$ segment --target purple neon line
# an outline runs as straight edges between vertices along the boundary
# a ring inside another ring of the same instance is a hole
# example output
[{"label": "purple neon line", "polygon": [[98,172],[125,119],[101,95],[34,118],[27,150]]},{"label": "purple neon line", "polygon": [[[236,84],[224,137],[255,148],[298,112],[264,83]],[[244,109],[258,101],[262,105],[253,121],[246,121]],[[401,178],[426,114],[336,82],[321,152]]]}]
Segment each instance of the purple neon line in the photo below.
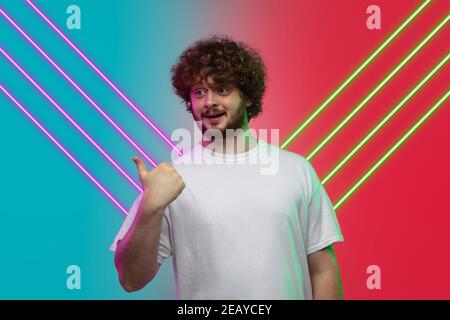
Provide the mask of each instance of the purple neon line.
[{"label": "purple neon line", "polygon": [[47,92],[40,87],[31,77],[30,75],[26,73],[16,61],[10,57],[0,46],[0,52],[8,59],[10,63],[14,65],[27,80],[31,82],[39,92],[43,95],[56,107],[73,126],[81,132],[86,139],[93,144],[102,155],[110,161],[110,162],[136,189],[142,193],[143,191],[135,181],[114,161],[94,140],[79,126],[77,122],[70,117],[47,93]]},{"label": "purple neon line", "polygon": [[182,154],[180,150],[178,150],[171,140],[149,119],[144,115],[141,111],[129,98],[95,65],[90,60],[75,44],[64,35],[60,29],[58,29],[54,23],[33,3],[29,0],[25,0],[57,34],[74,50],[115,92],[130,106],[134,109],[134,111],[156,131],[166,142],[168,144],[181,156]]},{"label": "purple neon line", "polygon": [[38,128],[42,130],[47,137],[51,139],[54,144],[63,151],[66,156],[75,163],[82,172],[90,179],[91,179],[98,188],[120,209],[126,215],[128,214],[127,210],[98,182],[70,153],[41,125],[16,99],[0,84],[0,89],[10,100],[14,102],[25,115],[29,117]]},{"label": "purple neon line", "polygon": [[115,129],[119,131],[133,146],[135,148],[155,167],[157,166],[156,162],[149,156],[128,136],[91,98],[80,88],[78,84],[67,75],[43,50],[6,14],[3,9],[0,8],[0,12],[20,33],[46,58],[52,65],[55,68],[73,85],[97,110],[99,112],[113,125]]}]

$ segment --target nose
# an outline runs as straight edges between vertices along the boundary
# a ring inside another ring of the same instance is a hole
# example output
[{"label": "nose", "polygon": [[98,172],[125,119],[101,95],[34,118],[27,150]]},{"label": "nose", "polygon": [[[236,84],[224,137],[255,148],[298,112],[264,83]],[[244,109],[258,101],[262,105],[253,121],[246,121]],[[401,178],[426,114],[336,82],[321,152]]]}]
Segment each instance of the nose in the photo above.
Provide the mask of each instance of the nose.
[{"label": "nose", "polygon": [[210,108],[217,105],[216,97],[213,90],[208,90],[207,95],[204,97],[206,98],[205,102],[205,106],[209,108]]}]

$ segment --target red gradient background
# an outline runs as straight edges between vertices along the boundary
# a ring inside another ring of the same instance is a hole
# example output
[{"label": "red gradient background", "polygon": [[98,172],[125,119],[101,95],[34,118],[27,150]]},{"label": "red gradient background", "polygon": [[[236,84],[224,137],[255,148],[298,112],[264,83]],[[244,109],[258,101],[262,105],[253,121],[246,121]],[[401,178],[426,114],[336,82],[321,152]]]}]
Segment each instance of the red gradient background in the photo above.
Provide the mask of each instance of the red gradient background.
[{"label": "red gradient background", "polygon": [[[449,203],[450,179],[450,108],[447,100],[336,212],[346,241],[335,245],[346,299],[450,299],[450,259],[448,255],[450,216]],[[268,84],[263,113],[251,125],[255,128],[280,128],[280,144],[321,105],[351,74],[373,52],[421,5],[422,1],[307,1],[285,0],[279,2],[266,0],[244,1],[231,0],[204,7],[203,24],[209,28],[247,42],[262,53],[268,68]],[[413,21],[287,148],[306,157],[331,131],[348,114],[395,68],[450,11],[450,1],[443,0],[431,2]],[[450,37],[448,23],[389,83],[310,161],[322,179],[449,51]],[[397,113],[369,143],[325,185],[334,204],[449,88],[450,75],[448,63]],[[381,30],[369,30],[366,26],[367,6],[377,4],[381,9]],[[366,270],[369,265],[378,265],[381,269],[381,290],[368,290],[366,283],[368,276]]]}]

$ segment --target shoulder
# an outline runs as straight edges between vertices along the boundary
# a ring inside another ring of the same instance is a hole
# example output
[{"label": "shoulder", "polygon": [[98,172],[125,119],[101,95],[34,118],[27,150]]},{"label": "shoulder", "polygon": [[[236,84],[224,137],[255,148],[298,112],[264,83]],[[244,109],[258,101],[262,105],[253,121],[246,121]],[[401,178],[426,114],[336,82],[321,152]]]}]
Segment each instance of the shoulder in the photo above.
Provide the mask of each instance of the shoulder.
[{"label": "shoulder", "polygon": [[278,146],[264,142],[265,145],[272,149],[270,153],[277,152],[279,156],[278,157],[282,166],[291,169],[291,170],[295,168],[302,170],[307,170],[310,165],[308,160],[302,155],[294,152],[283,149]]},{"label": "shoulder", "polygon": [[272,148],[278,152],[279,163],[280,169],[284,175],[288,175],[290,179],[296,179],[299,184],[303,188],[305,188],[310,195],[320,182],[315,170],[309,160],[308,160],[302,155],[294,152],[279,148],[278,146],[271,145]]}]

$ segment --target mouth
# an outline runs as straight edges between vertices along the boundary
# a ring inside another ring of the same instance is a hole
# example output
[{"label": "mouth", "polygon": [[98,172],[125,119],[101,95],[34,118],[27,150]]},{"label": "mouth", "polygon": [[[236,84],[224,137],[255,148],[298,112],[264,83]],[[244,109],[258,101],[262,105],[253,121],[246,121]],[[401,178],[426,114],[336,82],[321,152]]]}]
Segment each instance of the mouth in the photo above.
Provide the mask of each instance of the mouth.
[{"label": "mouth", "polygon": [[206,114],[205,113],[204,118],[211,119],[220,119],[223,115],[224,117],[226,113],[225,112],[221,112],[221,113],[210,114]]}]

